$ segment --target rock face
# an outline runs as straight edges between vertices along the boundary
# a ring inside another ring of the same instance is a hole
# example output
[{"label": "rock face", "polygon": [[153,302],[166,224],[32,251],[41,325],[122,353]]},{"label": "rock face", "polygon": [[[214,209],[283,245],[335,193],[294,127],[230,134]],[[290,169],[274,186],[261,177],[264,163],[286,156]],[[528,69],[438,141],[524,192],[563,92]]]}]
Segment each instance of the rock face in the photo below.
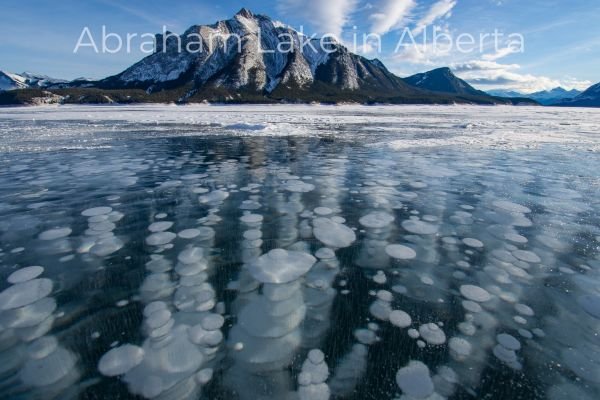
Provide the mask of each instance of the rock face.
[{"label": "rock face", "polygon": [[324,91],[349,91],[357,93],[396,96],[419,96],[421,92],[413,88],[387,70],[380,61],[367,59],[352,53],[331,38],[311,39],[283,24],[262,15],[255,15],[246,9],[242,9],[231,19],[207,26],[193,26],[180,36],[170,33],[156,36],[156,52],[121,73],[98,82],[97,86],[104,89],[141,89],[151,92],[167,89],[184,88],[183,100],[197,96],[209,98],[218,96],[232,99],[255,95],[303,99],[307,96]]},{"label": "rock face", "polygon": [[417,74],[403,79],[407,84],[420,89],[436,92],[448,93],[462,95],[486,96],[487,94],[474,88],[465,81],[459,78],[448,68],[438,68],[428,72]]}]

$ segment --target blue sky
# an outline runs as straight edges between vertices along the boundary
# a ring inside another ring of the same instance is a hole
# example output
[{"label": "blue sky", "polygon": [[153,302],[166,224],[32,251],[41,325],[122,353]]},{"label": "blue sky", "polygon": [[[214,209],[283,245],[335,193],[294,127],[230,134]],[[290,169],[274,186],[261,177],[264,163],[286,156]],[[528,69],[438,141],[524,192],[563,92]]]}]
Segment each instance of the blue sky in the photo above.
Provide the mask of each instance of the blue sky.
[{"label": "blue sky", "polygon": [[[374,32],[382,36],[382,53],[361,45],[359,49],[366,57],[378,57],[394,72],[402,76],[450,65],[459,75],[483,89],[508,88],[529,92],[558,86],[583,88],[600,80],[600,0],[440,0],[259,0],[231,1],[183,0],[167,2],[163,0],[126,1],[112,0],[63,0],[51,2],[39,0],[3,0],[0,18],[0,69],[12,72],[30,71],[68,79],[79,77],[99,78],[118,73],[145,55],[138,51],[139,43],[133,40],[133,53],[95,54],[91,48],[82,49],[75,55],[73,50],[84,27],[88,26],[97,41],[101,36],[101,27],[106,24],[108,31],[120,34],[160,32],[164,24],[172,31],[180,33],[193,24],[207,24],[233,16],[241,7],[246,7],[257,13],[268,15],[297,29],[303,26],[306,33],[328,32],[337,33],[345,44],[352,45],[352,35]],[[430,44],[434,25],[455,39],[462,34],[472,35],[478,41],[481,34],[493,33],[496,29],[503,34],[518,33],[524,37],[524,50],[516,52],[505,51],[507,43],[500,42],[499,52],[493,48],[493,41],[484,43],[484,52],[461,53],[455,48],[436,49]],[[405,29],[414,34],[419,46],[394,50]],[[424,32],[428,39],[423,42]]]}]

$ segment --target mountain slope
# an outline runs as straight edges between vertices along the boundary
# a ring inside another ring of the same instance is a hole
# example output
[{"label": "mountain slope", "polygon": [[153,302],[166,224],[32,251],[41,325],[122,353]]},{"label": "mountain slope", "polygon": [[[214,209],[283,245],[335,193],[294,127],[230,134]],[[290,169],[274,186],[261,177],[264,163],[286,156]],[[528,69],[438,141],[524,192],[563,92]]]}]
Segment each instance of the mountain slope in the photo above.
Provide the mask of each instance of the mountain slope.
[{"label": "mountain slope", "polygon": [[339,43],[327,43],[323,47],[317,39],[311,41],[294,30],[261,15],[255,15],[243,8],[234,18],[208,26],[192,26],[180,38],[169,33],[165,41],[162,35],[157,36],[157,51],[121,73],[97,83],[98,87],[109,89],[116,88],[134,88],[146,90],[150,92],[184,86],[188,87],[187,98],[218,93],[223,97],[234,99],[250,94],[267,96],[277,90],[310,91],[315,83],[326,84],[340,91],[375,90],[382,94],[402,92],[409,95],[417,92],[385,69],[380,62],[371,61],[351,53]]},{"label": "mountain slope", "polygon": [[9,73],[4,71],[0,71],[0,91],[23,89],[30,88],[43,88],[57,84],[65,83],[68,81],[47,77],[49,76],[35,74],[27,72],[20,74]]},{"label": "mountain slope", "polygon": [[586,90],[582,93],[572,99],[559,102],[553,105],[559,106],[578,107],[600,107],[600,83],[599,83],[592,86]]},{"label": "mountain slope", "polygon": [[[155,52],[118,74],[96,82],[83,80],[53,84],[44,93],[61,97],[64,101],[99,102],[127,100],[133,102],[228,102],[232,103],[307,102],[338,103],[342,102],[412,104],[521,104],[522,100],[495,98],[475,89],[452,74],[448,68],[427,73],[413,84],[394,75],[378,60],[370,60],[352,53],[340,43],[329,40],[309,38],[285,25],[262,15],[256,15],[243,8],[233,18],[210,25],[195,25],[179,36],[168,32],[157,36]],[[26,102],[28,97],[39,99],[40,93],[32,90],[17,96],[4,95],[0,102]],[[428,87],[429,81],[437,84]]]},{"label": "mountain slope", "polygon": [[157,36],[157,47],[155,52],[119,74],[93,83],[94,87],[104,89],[140,89],[149,93],[183,89],[183,95],[174,101],[264,102],[269,101],[336,102],[347,101],[360,102],[447,103],[510,103],[510,101],[495,99],[482,92],[466,87],[461,90],[442,93],[436,93],[412,86],[392,73],[378,60],[370,60],[352,53],[340,43],[309,38],[283,24],[262,15],[256,15],[246,9],[242,9],[231,19],[206,26],[199,25],[193,26],[180,36],[169,33]]},{"label": "mountain slope", "polygon": [[428,72],[417,74],[403,79],[405,82],[414,87],[435,92],[450,93],[460,95],[487,96],[485,92],[476,89],[463,80],[459,78],[448,68],[438,68]]},{"label": "mountain slope", "polygon": [[27,88],[28,86],[25,78],[19,75],[10,73],[4,71],[0,71],[0,91],[14,90]]}]

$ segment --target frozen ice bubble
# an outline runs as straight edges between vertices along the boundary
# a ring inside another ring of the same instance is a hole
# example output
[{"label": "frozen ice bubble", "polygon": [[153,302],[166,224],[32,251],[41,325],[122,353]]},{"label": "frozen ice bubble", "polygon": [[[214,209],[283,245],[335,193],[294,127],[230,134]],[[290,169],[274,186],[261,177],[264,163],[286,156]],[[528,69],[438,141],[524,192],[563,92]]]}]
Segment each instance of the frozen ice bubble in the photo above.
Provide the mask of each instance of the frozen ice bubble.
[{"label": "frozen ice bubble", "polygon": [[376,211],[368,214],[359,219],[359,223],[363,226],[367,228],[374,229],[379,229],[383,228],[387,226],[393,222],[395,218],[391,214],[384,212],[380,211]]},{"label": "frozen ice bubble", "polygon": [[73,231],[69,228],[58,228],[49,230],[43,232],[39,235],[39,239],[45,241],[55,240],[69,236],[72,232]]},{"label": "frozen ice bubble", "polygon": [[400,328],[405,328],[411,325],[412,324],[412,320],[409,314],[401,310],[394,310],[390,313],[389,318],[390,322],[395,326],[399,327]]},{"label": "frozen ice bubble", "polygon": [[278,284],[291,282],[299,278],[308,272],[317,260],[311,255],[306,253],[294,251],[288,251],[281,249],[274,249],[259,258],[248,265],[248,270],[257,281],[264,283],[271,283]]},{"label": "frozen ice bubble", "polygon": [[401,225],[404,229],[409,232],[414,234],[421,235],[432,235],[437,233],[437,227],[434,225],[418,220],[411,220],[413,219],[404,221]]},{"label": "frozen ice bubble", "polygon": [[197,229],[186,229],[179,232],[178,235],[180,238],[190,240],[188,239],[193,239],[199,236],[200,235],[200,231]]},{"label": "frozen ice bubble", "polygon": [[452,357],[458,361],[461,361],[467,358],[471,353],[472,349],[472,345],[466,340],[458,337],[454,337],[449,340],[448,345]]},{"label": "frozen ice bubble", "polygon": [[332,214],[333,212],[334,211],[327,207],[318,207],[314,209],[314,213],[317,215],[322,216],[327,216]]},{"label": "frozen ice bubble", "polygon": [[261,231],[256,229],[251,229],[253,230],[248,230],[243,233],[244,240],[245,239],[251,241],[255,241],[261,239],[262,237],[262,233]]},{"label": "frozen ice bubble", "polygon": [[516,250],[512,252],[513,255],[520,260],[530,263],[540,263],[541,261],[540,257],[538,255],[531,251],[521,250]]},{"label": "frozen ice bubble", "polygon": [[407,260],[414,259],[417,255],[415,251],[410,247],[398,244],[393,244],[386,246],[385,251],[390,257],[397,259],[403,260]]},{"label": "frozen ice bubble", "polygon": [[158,246],[165,245],[173,241],[177,236],[177,235],[171,232],[159,232],[151,235],[146,238],[146,243],[151,246]]},{"label": "frozen ice bubble", "polygon": [[420,326],[419,329],[420,336],[428,343],[432,345],[440,345],[446,343],[446,336],[442,329],[438,325],[434,323],[429,323]]},{"label": "frozen ice bubble", "polygon": [[466,298],[473,301],[478,302],[486,302],[490,300],[491,296],[489,292],[482,288],[474,285],[462,285],[460,288],[460,293]]},{"label": "frozen ice bubble", "polygon": [[207,368],[200,371],[196,374],[196,379],[200,385],[205,385],[211,381],[214,373],[212,368]]},{"label": "frozen ice bubble", "polygon": [[412,398],[423,399],[431,396],[434,392],[434,385],[430,375],[430,371],[426,365],[419,361],[410,361],[408,365],[399,370],[396,375],[396,380],[397,384],[404,394]]},{"label": "frozen ice bubble", "polygon": [[205,317],[202,320],[201,324],[203,329],[204,329],[208,331],[213,331],[219,329],[223,326],[224,322],[224,317],[218,314],[210,314]]},{"label": "frozen ice bubble", "polygon": [[112,211],[112,207],[94,207],[96,208],[92,208],[84,210],[81,214],[83,216],[87,217],[91,217],[108,214]]},{"label": "frozen ice bubble", "polygon": [[316,258],[323,259],[327,260],[335,258],[335,252],[329,248],[323,247],[318,250],[315,254]]},{"label": "frozen ice bubble", "polygon": [[167,231],[169,229],[174,225],[174,223],[169,221],[162,221],[160,222],[156,222],[151,224],[148,228],[149,231],[154,233]]},{"label": "frozen ice bubble", "polygon": [[509,364],[516,363],[517,359],[516,353],[512,350],[508,349],[500,344],[497,344],[493,349],[493,353],[497,358],[506,363]]},{"label": "frozen ice bubble", "polygon": [[26,306],[46,297],[52,292],[53,284],[50,279],[42,278],[28,281],[10,286],[0,293],[0,310],[10,310]]},{"label": "frozen ice bubble", "polygon": [[141,363],[144,357],[144,350],[137,346],[128,344],[121,346],[112,349],[101,357],[98,366],[99,371],[106,376],[114,376],[123,375]]},{"label": "frozen ice bubble", "polygon": [[472,238],[466,238],[461,241],[466,245],[466,246],[474,248],[480,248],[484,247],[484,244],[480,241],[476,239]]},{"label": "frozen ice bubble", "polygon": [[316,218],[313,222],[313,232],[316,238],[327,246],[336,249],[348,247],[356,240],[356,236],[353,230],[346,226],[335,222],[330,219],[324,218]]},{"label": "frozen ice bubble", "polygon": [[178,261],[184,264],[190,264],[197,263],[204,260],[204,253],[202,248],[196,247],[191,247],[181,252],[178,256]]},{"label": "frozen ice bubble", "polygon": [[530,307],[524,304],[519,303],[514,306],[515,310],[520,314],[526,316],[530,316],[528,317],[534,316],[535,313],[534,312]]},{"label": "frozen ice bubble", "polygon": [[239,219],[244,223],[249,224],[255,224],[259,223],[263,221],[263,216],[258,214],[247,214],[243,216]]},{"label": "frozen ice bubble", "polygon": [[531,211],[530,209],[524,206],[505,200],[497,200],[492,203],[495,208],[512,213],[530,213]]},{"label": "frozen ice bubble", "polygon": [[12,273],[7,279],[8,283],[15,284],[21,283],[35,279],[39,276],[44,272],[44,268],[40,266],[32,266],[23,268],[22,268]]},{"label": "frozen ice bubble", "polygon": [[515,351],[520,350],[521,346],[520,342],[514,337],[511,335],[505,333],[501,333],[496,336],[496,338],[499,344],[500,344],[507,349]]}]

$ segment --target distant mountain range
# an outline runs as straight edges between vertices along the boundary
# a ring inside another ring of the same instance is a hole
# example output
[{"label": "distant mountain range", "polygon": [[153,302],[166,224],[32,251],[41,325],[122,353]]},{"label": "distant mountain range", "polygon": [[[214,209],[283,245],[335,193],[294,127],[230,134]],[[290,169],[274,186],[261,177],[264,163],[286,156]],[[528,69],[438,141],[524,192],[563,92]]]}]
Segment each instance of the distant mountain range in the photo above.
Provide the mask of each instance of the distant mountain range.
[{"label": "distant mountain range", "polygon": [[338,103],[342,102],[408,104],[538,104],[520,94],[513,96],[494,96],[476,89],[453,74],[449,68],[442,68],[402,79],[393,74],[377,59],[370,60],[352,53],[340,43],[329,41],[325,45],[318,39],[310,39],[289,27],[266,16],[254,14],[243,8],[233,18],[210,25],[194,25],[179,37],[169,32],[166,37],[157,34],[155,52],[119,74],[98,81],[78,80],[67,82],[42,76],[3,73],[0,78],[0,104],[10,104],[59,102],[63,103],[204,102],[256,103],[301,102]]},{"label": "distant mountain range", "polygon": [[582,93],[582,92],[575,89],[571,90],[568,90],[561,87],[558,87],[551,90],[537,92],[529,94],[525,94],[514,91],[506,90],[496,90],[488,91],[487,93],[493,96],[504,97],[524,97],[532,99],[543,105],[550,105],[566,101],[573,99]]}]

